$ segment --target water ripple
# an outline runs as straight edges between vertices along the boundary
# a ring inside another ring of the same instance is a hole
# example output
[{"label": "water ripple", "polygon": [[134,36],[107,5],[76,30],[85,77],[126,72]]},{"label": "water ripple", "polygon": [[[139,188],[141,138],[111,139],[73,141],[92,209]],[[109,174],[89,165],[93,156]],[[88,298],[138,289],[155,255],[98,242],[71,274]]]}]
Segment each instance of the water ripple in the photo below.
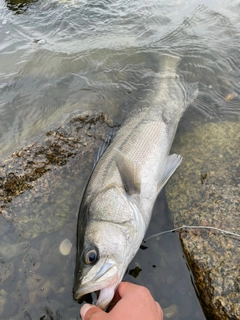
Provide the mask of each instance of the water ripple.
[{"label": "water ripple", "polygon": [[[141,2],[137,0],[119,0],[111,2],[107,0],[92,0],[29,1],[26,9],[19,14],[9,10],[8,2],[0,1],[0,64],[1,76],[0,91],[1,95],[0,108],[0,136],[7,137],[10,133],[16,137],[17,132],[20,136],[27,126],[33,127],[36,123],[46,123],[50,116],[60,110],[70,111],[78,104],[80,109],[100,107],[113,116],[118,115],[122,120],[137,101],[144,101],[145,90],[150,90],[152,82],[158,69],[162,53],[170,53],[182,57],[178,70],[187,82],[199,82],[199,95],[194,107],[205,117],[215,118],[239,115],[239,84],[238,80],[240,60],[239,46],[240,40],[239,28],[240,24],[239,19],[240,9],[238,1],[234,0],[230,4],[220,0],[209,3],[205,1],[176,1],[160,2],[156,0]],[[6,140],[0,138],[0,145]],[[148,78],[143,75],[150,74]]]}]

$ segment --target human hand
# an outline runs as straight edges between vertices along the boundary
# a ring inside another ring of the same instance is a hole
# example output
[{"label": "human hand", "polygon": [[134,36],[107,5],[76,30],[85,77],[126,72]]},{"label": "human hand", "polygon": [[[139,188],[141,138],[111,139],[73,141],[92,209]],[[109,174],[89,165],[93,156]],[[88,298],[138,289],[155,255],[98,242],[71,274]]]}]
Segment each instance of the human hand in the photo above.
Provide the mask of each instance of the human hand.
[{"label": "human hand", "polygon": [[111,311],[108,313],[95,306],[90,304],[86,304],[81,308],[80,313],[83,320],[136,320],[134,319],[143,320],[163,320],[163,314],[162,310],[160,306],[153,298],[151,294],[148,289],[142,286],[137,285],[126,282],[122,282],[118,287],[110,307],[112,307]]}]

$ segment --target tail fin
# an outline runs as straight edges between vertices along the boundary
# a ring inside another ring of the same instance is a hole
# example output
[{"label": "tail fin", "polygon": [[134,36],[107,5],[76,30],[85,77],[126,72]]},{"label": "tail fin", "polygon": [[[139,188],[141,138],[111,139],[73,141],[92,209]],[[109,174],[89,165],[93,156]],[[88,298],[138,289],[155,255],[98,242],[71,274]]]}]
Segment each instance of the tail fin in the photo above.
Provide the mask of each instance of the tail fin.
[{"label": "tail fin", "polygon": [[[180,57],[168,54],[160,55],[159,62],[159,71],[155,78],[159,79],[155,89],[156,95],[153,101],[153,106],[156,106],[155,113],[161,112],[161,116],[165,123],[178,122],[184,112],[193,100],[197,97],[198,93],[198,83],[186,84],[182,79],[177,76],[177,69],[180,59]],[[159,108],[159,111],[156,109]]]}]

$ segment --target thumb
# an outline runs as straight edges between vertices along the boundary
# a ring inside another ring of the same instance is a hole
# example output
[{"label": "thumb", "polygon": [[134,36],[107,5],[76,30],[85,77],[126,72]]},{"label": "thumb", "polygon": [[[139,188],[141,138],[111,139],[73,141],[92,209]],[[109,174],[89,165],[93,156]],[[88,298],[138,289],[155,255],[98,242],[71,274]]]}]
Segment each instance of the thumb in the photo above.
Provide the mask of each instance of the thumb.
[{"label": "thumb", "polygon": [[89,304],[85,304],[81,307],[80,312],[81,318],[84,320],[91,320],[94,315],[97,314],[93,319],[97,319],[96,318],[100,320],[104,318],[105,317],[101,317],[106,314],[104,311],[97,307],[93,305]]}]

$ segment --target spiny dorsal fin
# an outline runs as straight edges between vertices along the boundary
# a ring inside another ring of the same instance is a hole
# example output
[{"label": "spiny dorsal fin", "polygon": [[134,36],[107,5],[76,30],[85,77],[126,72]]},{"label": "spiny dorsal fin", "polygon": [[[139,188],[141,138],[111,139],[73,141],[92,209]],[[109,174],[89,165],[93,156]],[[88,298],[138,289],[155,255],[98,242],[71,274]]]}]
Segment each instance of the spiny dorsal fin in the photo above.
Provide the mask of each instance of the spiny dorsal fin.
[{"label": "spiny dorsal fin", "polygon": [[137,164],[133,162],[125,156],[122,152],[117,149],[114,149],[115,156],[115,160],[122,180],[124,187],[126,191],[129,195],[134,194],[140,194],[141,184],[139,176],[139,172]]},{"label": "spiny dorsal fin", "polygon": [[165,167],[164,174],[158,184],[158,192],[162,191],[161,190],[167,182],[178,167],[181,164],[182,158],[181,156],[176,154],[173,154],[169,156],[168,155],[166,165]]}]

